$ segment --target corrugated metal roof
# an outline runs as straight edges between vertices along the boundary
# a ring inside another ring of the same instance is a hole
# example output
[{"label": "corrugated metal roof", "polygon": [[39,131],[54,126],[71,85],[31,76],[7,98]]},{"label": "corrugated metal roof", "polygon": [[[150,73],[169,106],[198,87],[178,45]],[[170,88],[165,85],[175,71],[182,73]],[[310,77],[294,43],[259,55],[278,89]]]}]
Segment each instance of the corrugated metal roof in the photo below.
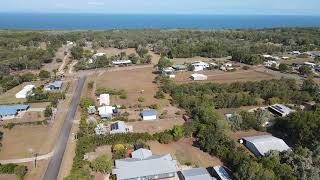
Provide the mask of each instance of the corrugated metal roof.
[{"label": "corrugated metal roof", "polygon": [[152,152],[150,150],[141,148],[142,149],[135,150],[137,151],[132,152],[132,158],[140,159],[144,159],[148,158],[152,156]]},{"label": "corrugated metal roof", "polygon": [[55,81],[53,82],[48,84],[44,87],[48,88],[52,87],[57,88],[61,88],[63,83],[62,81]]},{"label": "corrugated metal roof", "polygon": [[172,173],[176,173],[176,161],[172,159],[171,154],[166,154],[168,155],[161,155],[163,156],[155,155],[151,156],[143,160],[134,158],[129,158],[115,161],[115,169],[113,169],[113,174],[116,174],[118,180],[122,180],[127,179],[142,177],[156,175]]},{"label": "corrugated metal roof", "polygon": [[25,105],[19,104],[17,105],[0,105],[0,116],[9,116],[14,115],[16,114],[18,110],[25,110],[29,108],[29,105]]},{"label": "corrugated metal roof", "polygon": [[208,172],[206,169],[202,168],[194,168],[190,169],[181,171],[182,175],[184,176],[185,180],[216,180],[216,178],[212,177]]},{"label": "corrugated metal roof", "polygon": [[157,115],[157,112],[155,110],[151,109],[146,109],[148,110],[145,110],[142,112],[142,116],[152,116]]},{"label": "corrugated metal roof", "polygon": [[281,116],[285,116],[295,111],[286,106],[281,104],[276,104],[269,107],[271,108],[271,109],[281,114],[283,115]]},{"label": "corrugated metal roof", "polygon": [[221,180],[231,180],[230,176],[229,175],[224,168],[225,167],[220,166],[216,166],[213,168]]},{"label": "corrugated metal roof", "polygon": [[290,148],[282,139],[269,135],[262,135],[264,136],[260,136],[244,137],[243,139],[253,144],[260,154],[263,156],[268,152],[272,150],[279,151],[285,151],[290,149]]}]

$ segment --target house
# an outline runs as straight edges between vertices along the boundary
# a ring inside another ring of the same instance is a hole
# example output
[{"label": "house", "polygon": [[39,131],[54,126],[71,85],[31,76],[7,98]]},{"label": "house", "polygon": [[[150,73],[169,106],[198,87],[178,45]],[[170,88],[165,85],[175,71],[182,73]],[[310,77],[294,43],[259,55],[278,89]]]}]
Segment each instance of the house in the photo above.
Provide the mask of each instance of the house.
[{"label": "house", "polygon": [[101,118],[112,118],[112,117],[114,113],[114,111],[116,108],[112,106],[103,106],[98,108],[99,114]]},{"label": "house", "polygon": [[208,76],[202,74],[198,74],[196,73],[191,75],[191,79],[195,81],[204,81],[208,79]]},{"label": "house", "polygon": [[315,63],[305,62],[304,61],[304,65],[309,66],[311,68],[315,68],[317,65]]},{"label": "house", "polygon": [[218,180],[231,180],[231,178],[229,174],[227,173],[226,169],[222,166],[216,166],[214,167],[213,168],[213,174],[216,176]]},{"label": "house", "polygon": [[63,82],[61,81],[55,81],[53,82],[48,84],[44,86],[44,90],[46,91],[55,90],[60,90],[62,86]]},{"label": "house", "polygon": [[99,102],[100,106],[109,106],[110,104],[110,95],[108,94],[101,94],[99,97]]},{"label": "house", "polygon": [[202,168],[191,168],[193,169],[182,170],[181,173],[180,179],[183,180],[216,180],[216,178],[212,177],[208,172],[206,169]]},{"label": "house", "polygon": [[6,120],[15,118],[18,113],[20,112],[24,112],[28,110],[29,109],[29,105],[18,104],[16,105],[0,105],[0,119],[2,120]]},{"label": "house", "polygon": [[185,71],[189,68],[187,66],[183,65],[182,65],[176,64],[178,65],[174,65],[171,67],[177,71]]},{"label": "house", "polygon": [[110,134],[114,134],[125,133],[132,132],[132,126],[128,126],[124,123],[126,122],[120,121],[115,121],[117,122],[113,122],[111,125],[111,129]]},{"label": "house", "polygon": [[209,64],[201,61],[196,61],[191,64],[193,67],[193,71],[201,71],[207,68],[209,68]]},{"label": "house", "polygon": [[89,106],[87,109],[88,114],[94,114],[96,111],[96,107],[94,106]]},{"label": "house", "polygon": [[282,57],[281,58],[281,59],[286,60],[290,59],[288,58],[290,57],[284,56]]},{"label": "house", "polygon": [[30,96],[30,94],[35,86],[33,85],[26,85],[22,90],[18,92],[15,96],[17,99],[21,99],[26,98],[29,94]]},{"label": "house", "polygon": [[246,137],[242,138],[244,144],[254,155],[258,157],[263,156],[267,155],[265,154],[272,150],[275,151],[280,151],[278,152],[286,151],[290,149],[289,147],[283,140],[270,135],[264,135],[260,136],[256,136]]},{"label": "house", "polygon": [[116,177],[117,180],[136,180],[141,179],[139,180],[160,179],[166,179],[175,177],[177,169],[176,166],[176,161],[172,158],[170,154],[162,155],[153,155],[151,151],[146,149],[139,149],[139,150],[132,152],[132,158],[121,159],[119,160],[115,160],[115,168],[111,171]]},{"label": "house", "polygon": [[117,66],[123,65],[127,65],[132,64],[132,61],[130,60],[115,60],[117,61],[112,61],[113,66],[114,65],[119,65]]},{"label": "house", "polygon": [[281,104],[276,104],[268,107],[269,111],[276,115],[278,115],[284,117],[288,115],[293,112],[295,112],[295,110],[293,110],[286,106]]},{"label": "house", "polygon": [[151,109],[148,109],[144,110],[141,114],[141,115],[144,121],[155,120],[157,119],[157,112],[155,110]]},{"label": "house", "polygon": [[102,123],[98,124],[97,125],[95,128],[95,134],[98,135],[105,135],[107,133],[107,129],[105,125]]}]

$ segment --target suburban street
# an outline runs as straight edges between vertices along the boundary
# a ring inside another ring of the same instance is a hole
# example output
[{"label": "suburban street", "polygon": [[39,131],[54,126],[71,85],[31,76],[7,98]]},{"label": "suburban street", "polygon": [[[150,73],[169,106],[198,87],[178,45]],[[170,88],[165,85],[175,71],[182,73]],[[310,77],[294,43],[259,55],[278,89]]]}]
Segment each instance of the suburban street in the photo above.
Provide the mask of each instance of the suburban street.
[{"label": "suburban street", "polygon": [[73,95],[69,110],[60,132],[59,136],[55,145],[55,147],[53,155],[50,159],[47,170],[46,171],[44,177],[45,180],[56,180],[59,173],[60,168],[66,147],[68,139],[72,126],[73,122],[80,99],[82,89],[84,85],[86,78],[86,76],[81,76],[78,81],[77,86]]}]

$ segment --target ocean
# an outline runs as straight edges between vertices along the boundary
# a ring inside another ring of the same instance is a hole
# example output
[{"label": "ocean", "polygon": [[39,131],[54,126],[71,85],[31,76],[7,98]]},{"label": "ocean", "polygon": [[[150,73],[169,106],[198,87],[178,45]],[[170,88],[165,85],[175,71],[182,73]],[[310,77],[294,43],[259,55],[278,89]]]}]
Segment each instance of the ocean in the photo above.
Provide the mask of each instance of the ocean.
[{"label": "ocean", "polygon": [[0,29],[30,29],[53,30],[92,30],[115,29],[145,29],[149,28],[172,29],[180,28],[201,29],[219,29],[258,28],[289,27],[311,27],[320,26],[320,16],[300,16],[268,15],[132,15],[92,14],[56,14],[34,13],[0,13]]}]

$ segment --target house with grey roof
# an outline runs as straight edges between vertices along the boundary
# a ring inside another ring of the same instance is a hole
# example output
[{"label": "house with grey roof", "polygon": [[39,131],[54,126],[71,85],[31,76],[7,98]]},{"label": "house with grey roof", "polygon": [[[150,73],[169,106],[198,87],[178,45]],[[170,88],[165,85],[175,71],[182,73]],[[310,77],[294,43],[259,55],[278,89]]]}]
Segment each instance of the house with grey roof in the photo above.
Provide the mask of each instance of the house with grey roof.
[{"label": "house with grey roof", "polygon": [[292,109],[291,109],[288,107],[282,104],[275,104],[273,105],[268,108],[270,112],[271,112],[276,115],[278,115],[284,117],[290,114],[291,113],[296,112]]},{"label": "house with grey roof", "polygon": [[23,112],[28,110],[29,106],[29,105],[18,104],[16,105],[0,105],[0,119],[2,120],[11,119],[15,118],[15,117],[19,112]]},{"label": "house with grey roof", "polygon": [[206,169],[202,168],[191,168],[193,169],[182,170],[180,175],[180,179],[183,180],[216,180],[216,178],[212,177]]},{"label": "house with grey roof", "polygon": [[162,155],[153,155],[151,151],[144,149],[140,149],[132,153],[132,158],[128,158],[119,160],[115,160],[115,168],[111,171],[116,177],[117,180],[143,180],[158,179],[162,179],[171,178],[176,176],[176,161],[172,158],[170,154]]},{"label": "house with grey roof", "polygon": [[242,138],[244,144],[256,157],[264,156],[270,151],[278,151],[280,152],[290,150],[290,148],[282,139],[269,135],[264,135],[260,136],[256,136],[246,137]]},{"label": "house with grey roof", "polygon": [[62,87],[63,82],[61,81],[55,81],[53,82],[48,84],[44,86],[44,90],[48,91],[53,90],[60,90]]}]

